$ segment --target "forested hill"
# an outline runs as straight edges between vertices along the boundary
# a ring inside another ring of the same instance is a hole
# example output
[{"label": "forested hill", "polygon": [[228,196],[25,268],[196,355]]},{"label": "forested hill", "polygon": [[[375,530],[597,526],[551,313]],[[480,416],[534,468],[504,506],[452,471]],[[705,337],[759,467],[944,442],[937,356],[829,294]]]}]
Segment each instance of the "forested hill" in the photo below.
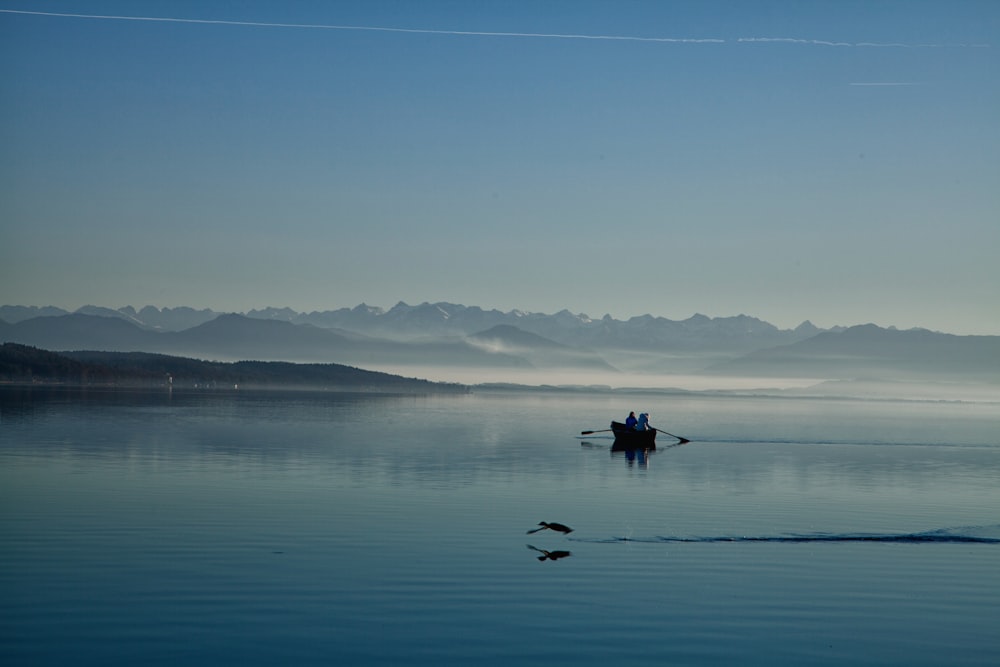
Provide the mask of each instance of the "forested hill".
[{"label": "forested hill", "polygon": [[233,363],[213,362],[165,355],[135,352],[68,352],[58,353],[13,343],[4,343],[0,348],[0,383],[48,383],[134,387],[221,388],[288,388],[416,394],[447,393],[465,393],[469,388],[457,384],[432,382],[335,364],[299,364],[283,362],[242,361]]}]

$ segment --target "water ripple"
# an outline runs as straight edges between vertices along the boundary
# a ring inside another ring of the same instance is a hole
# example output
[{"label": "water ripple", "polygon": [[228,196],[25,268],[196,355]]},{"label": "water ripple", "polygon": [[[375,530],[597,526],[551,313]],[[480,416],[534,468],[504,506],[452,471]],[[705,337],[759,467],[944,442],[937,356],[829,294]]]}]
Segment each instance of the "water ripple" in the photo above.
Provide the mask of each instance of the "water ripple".
[{"label": "water ripple", "polygon": [[[924,543],[951,543],[1000,544],[1000,537],[962,532],[957,532],[953,529],[942,529],[932,531],[902,534],[852,533],[821,533],[749,536],[744,535],[730,536],[683,536],[615,537],[603,539],[570,538],[571,541],[598,543],[695,543],[699,544],[714,543],[761,542],[769,543],[850,542],[905,543],[909,544]],[[995,532],[1000,526],[989,528],[988,532]],[[969,531],[973,533],[980,531]]]}]

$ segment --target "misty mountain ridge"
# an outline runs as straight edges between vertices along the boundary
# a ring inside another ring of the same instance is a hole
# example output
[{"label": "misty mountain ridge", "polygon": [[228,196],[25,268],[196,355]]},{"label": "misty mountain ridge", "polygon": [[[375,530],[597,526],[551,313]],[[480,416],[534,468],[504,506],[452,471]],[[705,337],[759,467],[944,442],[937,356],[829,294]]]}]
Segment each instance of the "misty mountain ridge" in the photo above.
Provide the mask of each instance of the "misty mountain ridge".
[{"label": "misty mountain ridge", "polygon": [[484,331],[470,335],[466,339],[470,344],[482,346],[489,351],[509,354],[527,359],[535,368],[554,367],[601,370],[607,372],[614,372],[618,370],[593,351],[569,346],[523,330],[508,324],[501,324]]},{"label": "misty mountain ridge", "polygon": [[[400,302],[388,310],[363,304],[351,308],[303,313],[287,308],[270,307],[245,313],[248,318],[311,325],[319,328],[399,340],[450,336],[467,337],[505,324],[572,347],[659,351],[665,348],[693,351],[747,352],[765,347],[789,343],[804,339],[823,331],[806,321],[793,330],[782,330],[762,320],[745,315],[713,318],[697,314],[685,320],[672,320],[647,314],[618,321],[608,315],[596,320],[584,314],[574,314],[565,309],[554,314],[531,313],[518,310],[506,312],[448,303],[424,303],[414,306]],[[124,319],[141,328],[161,332],[178,332],[213,320],[223,313],[207,309],[143,307],[138,311],[130,306],[114,309],[88,305],[73,313]],[[72,314],[54,307],[0,306],[0,320],[13,324],[36,317]]]},{"label": "misty mountain ridge", "polygon": [[29,345],[51,350],[93,350],[123,352],[149,352],[230,362],[249,359],[268,361],[292,361],[300,363],[393,364],[408,365],[418,358],[422,364],[454,365],[478,365],[484,367],[533,367],[524,359],[499,352],[491,352],[460,339],[407,343],[340,333],[306,324],[298,325],[283,321],[257,319],[235,314],[219,315],[209,321],[179,332],[143,329],[123,318],[74,313],[66,315],[40,317],[10,324],[0,322],[0,341]]},{"label": "misty mountain ridge", "polygon": [[880,328],[872,324],[854,326],[839,332],[822,332],[808,339],[784,346],[760,350],[707,368],[708,373],[743,376],[822,377],[849,377],[857,379],[894,377],[900,379],[952,376],[991,382],[1000,382],[1000,336],[960,336],[934,332],[924,329],[897,330]]}]

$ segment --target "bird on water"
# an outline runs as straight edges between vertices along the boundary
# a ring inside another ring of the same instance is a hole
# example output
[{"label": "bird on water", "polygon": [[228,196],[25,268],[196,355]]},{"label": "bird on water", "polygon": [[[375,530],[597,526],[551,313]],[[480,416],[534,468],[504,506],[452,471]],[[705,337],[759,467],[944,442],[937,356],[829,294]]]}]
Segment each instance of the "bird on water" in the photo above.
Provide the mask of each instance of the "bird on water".
[{"label": "bird on water", "polygon": [[565,525],[559,523],[542,521],[538,523],[540,527],[527,531],[527,534],[531,534],[545,529],[549,529],[566,534],[572,532],[572,529]]}]

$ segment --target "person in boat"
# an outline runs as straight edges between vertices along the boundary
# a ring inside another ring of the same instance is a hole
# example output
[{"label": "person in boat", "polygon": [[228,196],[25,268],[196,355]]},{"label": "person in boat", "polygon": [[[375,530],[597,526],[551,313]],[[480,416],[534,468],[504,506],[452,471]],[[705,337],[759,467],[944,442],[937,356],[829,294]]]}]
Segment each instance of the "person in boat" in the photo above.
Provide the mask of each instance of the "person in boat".
[{"label": "person in boat", "polygon": [[645,431],[650,429],[648,422],[648,413],[641,413],[638,418],[635,429],[641,431]]},{"label": "person in boat", "polygon": [[637,420],[634,411],[631,411],[625,421],[625,425],[627,429],[635,429],[637,424]]}]

